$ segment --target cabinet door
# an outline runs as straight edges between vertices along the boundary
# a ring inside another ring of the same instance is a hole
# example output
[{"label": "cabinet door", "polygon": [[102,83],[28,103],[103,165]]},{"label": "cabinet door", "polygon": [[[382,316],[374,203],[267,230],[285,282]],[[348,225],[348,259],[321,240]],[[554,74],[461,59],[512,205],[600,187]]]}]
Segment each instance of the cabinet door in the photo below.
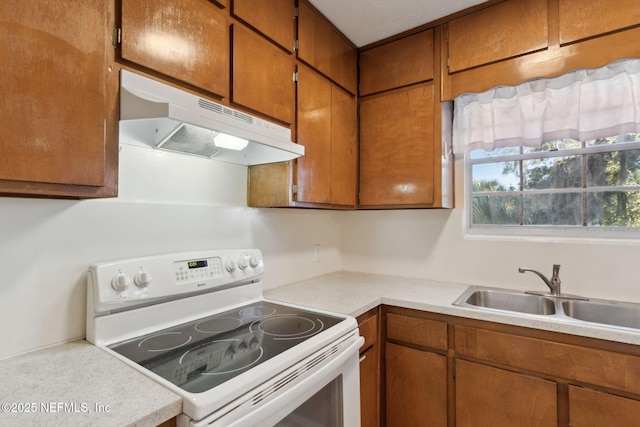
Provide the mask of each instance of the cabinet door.
[{"label": "cabinet door", "polygon": [[596,36],[621,29],[634,26],[640,24],[640,5],[637,0],[617,0],[614,4],[600,0],[559,0],[559,21],[560,43],[563,44]]},{"label": "cabinet door", "polygon": [[455,391],[455,401],[456,427],[510,427],[514,426],[523,427],[530,426],[534,427],[557,426],[557,390],[554,382],[527,376],[512,372],[462,360],[456,360]]},{"label": "cabinet door", "polygon": [[540,50],[548,47],[547,0],[530,0],[524,1],[510,0],[451,21],[448,26],[449,36],[449,72],[451,73]]},{"label": "cabinet door", "polygon": [[340,89],[327,80],[306,67],[300,65],[298,81],[298,118],[297,125],[298,143],[305,146],[305,155],[297,160],[297,182],[298,190],[297,201],[311,203],[325,203],[355,206],[357,163],[357,141],[356,137],[357,111],[355,98]]},{"label": "cabinet door", "polygon": [[356,94],[357,84],[357,53],[355,48],[318,12],[306,1],[299,1],[298,31],[298,57],[321,72],[352,93]]},{"label": "cabinet door", "polygon": [[447,362],[444,356],[394,344],[387,342],[385,353],[385,374],[386,426],[391,427],[426,426],[435,427],[447,425]]},{"label": "cabinet door", "polygon": [[379,362],[377,337],[378,331],[378,316],[374,315],[361,323],[361,319],[358,317],[360,335],[365,338],[365,342],[361,348],[360,375],[361,422],[361,427],[377,427],[380,425],[379,418],[379,379],[378,360]]},{"label": "cabinet door", "polygon": [[640,420],[640,401],[625,398],[580,387],[573,386],[569,386],[569,424],[573,427],[623,426],[634,426],[639,424]]},{"label": "cabinet door", "polygon": [[221,97],[227,97],[229,90],[229,28],[226,19],[217,6],[207,0],[158,0],[152,1],[122,0],[122,41],[121,54],[122,58],[152,70],[207,91]]},{"label": "cabinet door", "polygon": [[292,52],[295,36],[294,4],[293,0],[234,0],[232,13],[236,17],[245,22],[275,42],[288,51]]},{"label": "cabinet door", "polygon": [[106,49],[111,10],[107,3],[99,0],[80,2],[70,0],[48,1],[24,1],[4,0],[0,6],[0,91],[2,95],[0,102],[0,193],[6,193],[85,197],[117,195],[117,133],[113,119],[109,115],[115,105],[115,95],[105,89],[109,81],[117,82],[117,73],[107,71]]},{"label": "cabinet door", "polygon": [[295,96],[293,77],[295,67],[292,58],[269,41],[257,35],[239,25],[233,25],[233,58],[232,65],[233,85],[232,101],[237,104],[254,110],[289,124],[293,123]]},{"label": "cabinet door", "polygon": [[434,86],[429,83],[369,97],[360,101],[360,197],[359,204],[363,206],[432,204],[434,200]]},{"label": "cabinet door", "polygon": [[434,76],[434,33],[433,28],[420,33],[360,53],[360,95],[362,96],[411,84],[432,80]]}]

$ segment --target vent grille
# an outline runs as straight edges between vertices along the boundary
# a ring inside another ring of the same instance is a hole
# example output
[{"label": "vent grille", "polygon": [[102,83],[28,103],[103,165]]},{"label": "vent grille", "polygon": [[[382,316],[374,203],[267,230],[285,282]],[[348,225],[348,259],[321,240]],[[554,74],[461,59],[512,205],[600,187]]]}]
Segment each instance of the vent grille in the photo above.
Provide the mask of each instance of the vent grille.
[{"label": "vent grille", "polygon": [[261,392],[252,399],[252,405],[255,406],[287,385],[314,368],[316,366],[339,351],[340,344],[337,344],[308,362],[307,363],[280,380],[269,388]]},{"label": "vent grille", "polygon": [[191,154],[210,158],[217,154],[221,149],[215,146],[212,136],[212,132],[195,126],[191,126],[182,124],[176,131],[163,141],[157,145],[160,148],[173,151],[189,153]]},{"label": "vent grille", "polygon": [[199,107],[234,119],[249,124],[253,124],[254,118],[247,114],[225,107],[221,105],[205,99],[199,98],[198,103]]}]

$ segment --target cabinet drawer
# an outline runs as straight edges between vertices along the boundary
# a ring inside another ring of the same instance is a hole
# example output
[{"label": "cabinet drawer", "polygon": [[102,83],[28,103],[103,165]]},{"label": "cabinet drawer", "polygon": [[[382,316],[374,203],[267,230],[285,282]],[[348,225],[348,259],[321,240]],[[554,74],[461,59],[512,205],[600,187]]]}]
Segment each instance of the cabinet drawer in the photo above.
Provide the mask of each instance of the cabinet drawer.
[{"label": "cabinet drawer", "polygon": [[456,354],[503,365],[532,371],[633,393],[640,394],[640,357],[598,349],[527,337],[461,326],[455,326],[455,348]]},{"label": "cabinet drawer", "polygon": [[361,352],[376,344],[377,340],[377,333],[378,329],[377,324],[378,316],[374,316],[370,318],[359,324],[359,328],[360,334],[365,340],[365,341],[361,348]]},{"label": "cabinet drawer", "polygon": [[388,313],[386,319],[386,335],[387,339],[400,341],[445,351],[447,350],[447,324],[443,322]]}]

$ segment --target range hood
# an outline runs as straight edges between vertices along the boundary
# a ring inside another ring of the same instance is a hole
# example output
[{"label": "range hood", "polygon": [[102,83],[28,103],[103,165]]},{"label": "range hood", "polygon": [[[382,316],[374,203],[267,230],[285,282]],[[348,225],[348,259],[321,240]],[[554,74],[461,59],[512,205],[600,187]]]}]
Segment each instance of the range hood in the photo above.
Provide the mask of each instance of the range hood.
[{"label": "range hood", "polygon": [[290,129],[261,119],[159,82],[125,70],[121,70],[120,111],[120,143],[142,146],[206,157],[225,162],[246,165],[272,163],[292,160],[304,154],[304,147],[292,142]]}]

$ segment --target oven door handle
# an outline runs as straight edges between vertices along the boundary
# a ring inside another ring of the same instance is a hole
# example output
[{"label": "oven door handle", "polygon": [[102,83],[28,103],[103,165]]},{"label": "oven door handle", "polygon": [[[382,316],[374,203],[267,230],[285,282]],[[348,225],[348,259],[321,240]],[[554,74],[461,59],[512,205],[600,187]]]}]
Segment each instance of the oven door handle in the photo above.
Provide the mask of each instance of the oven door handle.
[{"label": "oven door handle", "polygon": [[[342,394],[359,402],[359,349],[365,340],[356,332],[340,342],[332,344],[304,359],[246,395],[227,405],[222,409],[198,422],[191,422],[192,427],[206,426],[211,427],[235,427],[251,425],[274,425],[335,379],[341,376],[344,390]],[[345,415],[344,425],[353,425],[360,420],[359,404],[342,405],[347,407]]]}]

